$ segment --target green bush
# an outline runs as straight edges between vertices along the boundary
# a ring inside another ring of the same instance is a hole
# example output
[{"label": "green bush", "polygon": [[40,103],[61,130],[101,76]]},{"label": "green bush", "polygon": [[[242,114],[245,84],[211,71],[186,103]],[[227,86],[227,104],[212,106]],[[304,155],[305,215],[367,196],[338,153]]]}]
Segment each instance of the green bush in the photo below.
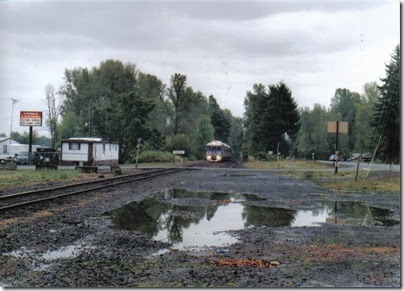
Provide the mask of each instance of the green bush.
[{"label": "green bush", "polygon": [[[173,155],[169,152],[157,151],[144,151],[139,154],[138,161],[140,163],[159,162],[172,162]],[[136,162],[136,155],[132,155],[132,162]],[[180,157],[175,156],[176,160],[180,160]]]},{"label": "green bush", "polygon": [[178,134],[174,136],[166,138],[166,142],[165,149],[170,152],[174,150],[185,150],[185,156],[187,157],[192,154],[192,143],[189,137],[184,134]]},{"label": "green bush", "polygon": [[267,154],[264,152],[259,152],[255,154],[254,157],[255,160],[263,161],[267,160]]}]

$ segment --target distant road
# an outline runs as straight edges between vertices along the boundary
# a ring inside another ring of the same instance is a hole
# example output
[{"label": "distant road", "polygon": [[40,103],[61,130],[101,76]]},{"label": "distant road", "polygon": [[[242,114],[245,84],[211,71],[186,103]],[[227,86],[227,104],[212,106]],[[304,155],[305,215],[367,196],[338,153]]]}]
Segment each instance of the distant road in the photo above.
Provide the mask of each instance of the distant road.
[{"label": "distant road", "polygon": [[[356,170],[357,165],[357,161],[353,161],[351,162],[339,162],[339,166],[344,166],[339,169],[341,170]],[[379,164],[373,163],[371,167],[371,171],[389,171],[390,169],[390,164]],[[370,166],[370,163],[364,162],[360,162],[360,170],[368,170]],[[393,164],[391,170],[394,172],[400,172],[400,165],[397,165]],[[323,163],[332,164],[332,162],[330,161],[317,161]]]}]

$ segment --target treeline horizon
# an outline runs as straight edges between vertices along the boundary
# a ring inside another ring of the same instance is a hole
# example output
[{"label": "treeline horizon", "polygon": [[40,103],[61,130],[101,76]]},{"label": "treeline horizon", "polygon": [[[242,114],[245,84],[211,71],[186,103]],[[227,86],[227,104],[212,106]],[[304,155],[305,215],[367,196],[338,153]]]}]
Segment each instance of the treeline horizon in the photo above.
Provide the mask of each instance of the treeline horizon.
[{"label": "treeline horizon", "polygon": [[139,138],[143,141],[141,145],[142,152],[146,151],[155,152],[179,149],[185,150],[188,157],[192,159],[203,159],[205,144],[214,139],[230,144],[234,157],[246,160],[250,156],[263,160],[270,159],[267,152],[280,153],[283,157],[312,158],[313,152],[316,159],[327,159],[335,150],[335,134],[327,133],[327,121],[348,121],[348,133],[339,135],[340,158],[349,158],[352,153],[373,152],[378,149],[377,157],[384,161],[399,161],[400,135],[400,50],[398,45],[393,52],[391,62],[386,65],[386,77],[380,80],[382,85],[372,82],[364,84],[361,94],[345,88],[337,88],[328,108],[317,103],[310,107],[298,107],[291,90],[286,83],[282,81],[276,84],[254,84],[252,90],[246,92],[244,103],[245,111],[243,117],[235,117],[229,109],[221,108],[214,95],[205,96],[203,92],[193,89],[187,82],[187,76],[177,72],[171,76],[169,84],[164,84],[161,79],[154,75],[140,71],[134,63],[124,63],[119,60],[106,60],[91,69],[79,67],[65,70],[63,84],[56,90],[51,84],[46,87],[45,102],[48,108],[46,124],[50,130],[53,147],[60,146],[60,140],[72,137],[98,136],[120,143],[120,162],[131,161]]}]

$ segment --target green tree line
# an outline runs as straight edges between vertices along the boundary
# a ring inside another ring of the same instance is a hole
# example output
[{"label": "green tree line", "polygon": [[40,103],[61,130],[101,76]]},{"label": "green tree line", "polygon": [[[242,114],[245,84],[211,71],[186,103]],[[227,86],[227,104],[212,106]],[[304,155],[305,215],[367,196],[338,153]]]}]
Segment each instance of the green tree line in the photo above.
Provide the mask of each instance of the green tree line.
[{"label": "green tree line", "polygon": [[[252,90],[246,92],[244,103],[245,110],[243,118],[234,117],[230,110],[221,108],[213,95],[207,96],[189,86],[186,74],[174,73],[167,85],[156,76],[140,71],[135,64],[122,62],[118,60],[107,60],[92,68],[80,68],[66,69],[62,86],[57,90],[47,87],[47,104],[53,104],[55,114],[48,123],[49,127],[57,132],[52,134],[52,144],[59,145],[61,139],[72,137],[94,136],[107,138],[118,142],[120,147],[119,157],[121,162],[131,160],[139,137],[143,139],[142,150],[157,151],[185,150],[188,157],[202,160],[206,143],[214,139],[223,141],[231,146],[234,157],[247,159],[249,155],[261,158],[268,158],[268,151],[290,157],[311,158],[314,152],[317,159],[327,159],[335,150],[335,134],[327,132],[327,121],[345,121],[349,123],[347,134],[340,134],[339,141],[340,157],[349,158],[352,153],[362,153],[369,152],[384,161],[398,161],[400,145],[400,50],[398,45],[392,55],[390,63],[386,65],[386,77],[382,79],[380,86],[375,82],[364,83],[363,92],[359,93],[345,88],[337,88],[328,108],[319,104],[309,107],[299,108],[288,85],[284,82],[266,85],[254,84]],[[51,99],[56,95],[62,100],[60,104]],[[57,119],[59,111],[62,119]]]},{"label": "green tree line", "polygon": [[169,84],[165,84],[156,76],[142,72],[133,63],[123,63],[118,60],[105,60],[98,66],[90,69],[84,68],[65,69],[64,81],[58,92],[63,101],[60,108],[62,121],[58,123],[56,136],[59,140],[77,136],[94,136],[107,138],[119,142],[119,154],[120,162],[131,160],[139,137],[143,139],[142,150],[159,151],[170,151],[174,149],[181,149],[186,151],[186,155],[191,158],[203,158],[204,148],[209,141],[215,139],[232,144],[235,148],[239,148],[241,144],[242,124],[240,119],[234,117],[229,110],[220,108],[214,96],[207,96],[188,85],[186,75],[178,73],[172,75]]},{"label": "green tree line", "polygon": [[400,47],[396,46],[392,56],[390,63],[386,65],[386,77],[381,79],[381,86],[374,82],[364,84],[362,93],[353,92],[345,88],[337,88],[331,100],[331,104],[329,108],[316,104],[311,108],[300,108],[300,129],[297,135],[297,151],[301,157],[310,158],[313,152],[320,159],[325,159],[335,151],[335,133],[327,133],[327,121],[343,121],[348,122],[348,134],[339,134],[339,147],[340,155],[343,159],[348,158],[354,153],[368,153],[385,162],[399,162],[400,156]]}]

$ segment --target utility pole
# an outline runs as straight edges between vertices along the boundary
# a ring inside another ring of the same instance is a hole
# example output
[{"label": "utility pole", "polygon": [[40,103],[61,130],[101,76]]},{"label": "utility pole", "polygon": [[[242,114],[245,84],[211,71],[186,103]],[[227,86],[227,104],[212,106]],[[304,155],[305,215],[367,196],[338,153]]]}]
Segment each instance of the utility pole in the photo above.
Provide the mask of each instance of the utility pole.
[{"label": "utility pole", "polygon": [[339,153],[338,148],[338,143],[339,127],[339,121],[336,121],[336,140],[335,157],[335,173],[333,174],[337,174],[338,172]]},{"label": "utility pole", "polygon": [[10,125],[10,137],[9,135],[10,139],[10,145],[11,143],[12,127],[13,121],[13,116],[14,104],[18,102],[19,100],[12,98],[10,98],[12,102],[11,120]]},{"label": "utility pole", "polygon": [[89,127],[89,137],[92,137],[92,133],[93,121],[93,102],[91,98],[90,112]]},{"label": "utility pole", "polygon": [[143,139],[139,138],[137,140],[138,142],[137,147],[136,160],[136,164],[135,168],[137,169],[138,165],[138,159],[140,147],[141,141]]}]

